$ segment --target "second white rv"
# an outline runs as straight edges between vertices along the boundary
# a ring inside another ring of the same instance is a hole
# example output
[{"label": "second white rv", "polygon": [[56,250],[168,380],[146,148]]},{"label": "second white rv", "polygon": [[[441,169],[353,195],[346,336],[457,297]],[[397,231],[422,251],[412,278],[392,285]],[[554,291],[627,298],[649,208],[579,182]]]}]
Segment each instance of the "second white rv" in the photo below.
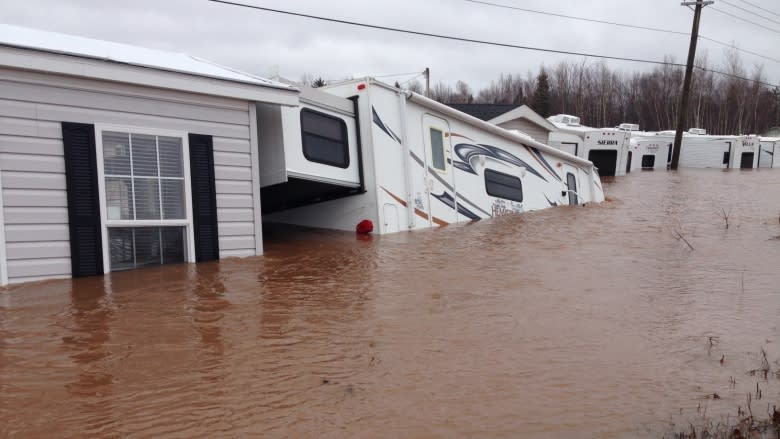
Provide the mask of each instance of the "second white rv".
[{"label": "second white rv", "polygon": [[630,132],[618,129],[609,128],[601,129],[581,125],[579,117],[561,114],[547,118],[558,130],[549,133],[549,144],[553,147],[593,162],[601,176],[619,176],[624,175],[632,169],[633,153],[629,150]]}]

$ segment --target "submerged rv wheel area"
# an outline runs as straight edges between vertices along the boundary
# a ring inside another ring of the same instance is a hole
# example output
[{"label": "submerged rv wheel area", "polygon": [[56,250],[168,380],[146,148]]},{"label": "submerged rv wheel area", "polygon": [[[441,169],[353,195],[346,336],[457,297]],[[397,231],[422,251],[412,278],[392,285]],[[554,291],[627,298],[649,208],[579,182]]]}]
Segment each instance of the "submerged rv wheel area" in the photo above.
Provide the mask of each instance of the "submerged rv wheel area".
[{"label": "submerged rv wheel area", "polygon": [[261,200],[262,212],[265,214],[317,203],[362,193],[364,191],[359,187],[349,187],[316,181],[293,178],[289,178],[288,182],[262,188],[261,191]]},{"label": "submerged rv wheel area", "polygon": [[590,150],[588,156],[588,160],[594,163],[594,164],[598,169],[600,176],[616,176],[617,160],[618,150]]}]

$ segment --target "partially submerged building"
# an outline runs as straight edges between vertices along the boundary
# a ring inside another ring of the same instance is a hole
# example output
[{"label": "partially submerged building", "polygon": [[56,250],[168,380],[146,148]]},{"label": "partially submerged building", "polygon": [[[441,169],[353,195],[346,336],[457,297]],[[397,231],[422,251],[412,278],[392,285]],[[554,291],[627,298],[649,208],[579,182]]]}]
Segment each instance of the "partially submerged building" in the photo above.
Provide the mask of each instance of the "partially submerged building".
[{"label": "partially submerged building", "polygon": [[226,257],[262,254],[259,166],[256,105],[298,106],[298,90],[287,85],[248,75],[182,54],[171,53],[4,25],[0,26],[0,246],[0,284],[48,278],[90,275],[151,264],[204,261]]}]

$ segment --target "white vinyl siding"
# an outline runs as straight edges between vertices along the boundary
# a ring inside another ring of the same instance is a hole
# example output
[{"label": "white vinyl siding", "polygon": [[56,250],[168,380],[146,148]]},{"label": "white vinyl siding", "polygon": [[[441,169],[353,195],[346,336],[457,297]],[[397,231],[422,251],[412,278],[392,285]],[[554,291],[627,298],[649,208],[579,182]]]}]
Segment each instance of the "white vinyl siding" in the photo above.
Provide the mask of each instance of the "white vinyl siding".
[{"label": "white vinyl siding", "polygon": [[[9,282],[16,282],[49,277],[67,277],[71,274],[65,178],[61,122],[120,125],[209,135],[213,137],[219,229],[220,257],[254,255],[262,251],[255,234],[255,210],[260,207],[252,191],[252,158],[250,147],[250,103],[245,101],[53,75],[46,75],[0,68],[0,164],[6,240],[10,248],[7,255]],[[58,249],[55,254],[40,250],[45,244]]]}]

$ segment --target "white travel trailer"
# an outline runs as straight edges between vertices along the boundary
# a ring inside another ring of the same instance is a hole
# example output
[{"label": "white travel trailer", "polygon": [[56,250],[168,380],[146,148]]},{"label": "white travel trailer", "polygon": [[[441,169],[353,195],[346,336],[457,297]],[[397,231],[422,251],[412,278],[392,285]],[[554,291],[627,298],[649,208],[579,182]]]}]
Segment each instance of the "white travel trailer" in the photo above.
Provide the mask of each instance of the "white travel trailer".
[{"label": "white travel trailer", "polygon": [[[683,134],[679,166],[687,168],[714,168],[719,169],[742,168],[755,168],[757,163],[757,138],[748,136],[719,136],[707,135],[705,129],[693,128]],[[671,164],[675,131],[670,130],[657,132],[632,132],[632,140],[640,144],[647,142],[649,144],[657,143],[662,150],[666,144],[668,164]]]},{"label": "white travel trailer", "polygon": [[[699,168],[719,168],[723,169],[746,168],[754,168],[757,161],[756,152],[756,141],[744,136],[718,136],[702,134],[703,130],[691,129],[688,133],[684,133],[680,153],[680,167]],[[667,131],[659,134],[674,141],[674,131]]]},{"label": "white travel trailer", "polygon": [[665,139],[649,135],[645,136],[639,133],[632,133],[632,137],[630,140],[630,150],[635,158],[632,162],[632,170],[666,170],[668,164],[671,160],[671,152],[672,142]]},{"label": "white travel trailer", "polygon": [[567,115],[555,115],[547,119],[557,127],[556,131],[550,132],[549,143],[553,147],[593,162],[601,176],[620,176],[630,172],[633,153],[628,149],[631,135],[629,131],[611,128],[599,129],[581,125],[579,117]]},{"label": "white travel trailer", "polygon": [[638,124],[626,123],[622,123],[616,129],[629,132],[631,133],[630,145],[629,150],[632,154],[631,170],[666,170],[671,161],[671,153],[672,143],[658,137],[656,137],[657,132],[642,132]]},{"label": "white travel trailer", "polygon": [[760,149],[757,167],[762,168],[771,168],[780,167],[780,159],[775,158],[778,153],[780,153],[780,138],[774,137],[762,137],[759,139]]},{"label": "white travel trailer", "polygon": [[280,110],[285,131],[276,135],[274,141],[261,142],[261,159],[264,175],[276,176],[263,182],[263,208],[265,221],[341,230],[354,230],[357,224],[366,219],[372,221],[380,234],[433,227],[561,205],[572,205],[602,201],[604,197],[599,177],[592,163],[498,127],[414,93],[394,88],[370,78],[353,80],[319,89],[302,91],[300,108]]}]

